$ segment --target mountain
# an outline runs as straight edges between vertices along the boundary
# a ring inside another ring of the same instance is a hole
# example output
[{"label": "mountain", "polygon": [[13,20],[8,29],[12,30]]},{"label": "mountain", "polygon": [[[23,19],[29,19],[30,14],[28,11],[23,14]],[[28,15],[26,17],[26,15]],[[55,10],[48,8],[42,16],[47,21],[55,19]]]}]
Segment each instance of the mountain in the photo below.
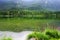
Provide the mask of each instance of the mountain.
[{"label": "mountain", "polygon": [[33,9],[37,10],[38,8],[38,10],[41,9],[54,10],[55,10],[59,11],[60,9],[60,0],[35,0],[29,1],[25,0],[27,1],[24,0],[20,2],[22,3],[20,5],[23,7],[21,8]]},{"label": "mountain", "polygon": [[44,9],[51,10],[60,10],[60,0],[0,0],[0,10],[13,9],[17,8],[21,9],[25,9],[36,10],[40,10]]},{"label": "mountain", "polygon": [[60,10],[60,0],[47,0],[43,2],[42,5],[43,7],[49,10]]},{"label": "mountain", "polygon": [[0,0],[0,10],[6,10],[14,8],[16,8],[16,3],[12,1],[7,0],[9,1]]}]

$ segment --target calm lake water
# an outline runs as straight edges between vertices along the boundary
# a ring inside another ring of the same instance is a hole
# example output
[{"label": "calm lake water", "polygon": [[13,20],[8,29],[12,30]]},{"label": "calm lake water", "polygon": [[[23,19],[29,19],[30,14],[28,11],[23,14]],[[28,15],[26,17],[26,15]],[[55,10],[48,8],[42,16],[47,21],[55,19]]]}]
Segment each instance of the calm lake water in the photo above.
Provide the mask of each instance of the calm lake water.
[{"label": "calm lake water", "polygon": [[12,38],[12,40],[26,40],[28,35],[33,32],[31,31],[26,31],[18,32],[14,32],[4,31],[0,31],[0,40],[5,37],[6,38]]}]

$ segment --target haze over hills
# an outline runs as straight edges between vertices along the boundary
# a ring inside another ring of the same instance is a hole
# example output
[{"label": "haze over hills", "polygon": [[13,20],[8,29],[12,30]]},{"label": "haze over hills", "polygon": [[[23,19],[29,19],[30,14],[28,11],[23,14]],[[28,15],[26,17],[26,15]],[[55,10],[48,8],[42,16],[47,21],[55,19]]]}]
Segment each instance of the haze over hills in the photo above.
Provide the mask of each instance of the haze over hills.
[{"label": "haze over hills", "polygon": [[60,0],[0,0],[0,10],[7,9],[18,8],[25,9],[38,10],[46,9],[51,10],[60,10]]},{"label": "haze over hills", "polygon": [[0,10],[6,10],[14,8],[16,8],[16,3],[14,1],[8,0],[0,0]]}]

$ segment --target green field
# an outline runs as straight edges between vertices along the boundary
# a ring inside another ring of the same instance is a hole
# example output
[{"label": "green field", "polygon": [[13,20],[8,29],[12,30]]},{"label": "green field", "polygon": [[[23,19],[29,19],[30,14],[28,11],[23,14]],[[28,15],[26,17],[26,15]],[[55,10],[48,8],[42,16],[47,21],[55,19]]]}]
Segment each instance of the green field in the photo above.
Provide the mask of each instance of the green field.
[{"label": "green field", "polygon": [[47,19],[30,19],[18,18],[4,18],[6,19],[2,18],[4,19],[0,19],[0,31],[16,31],[14,32],[25,31],[25,30],[28,31],[26,30],[32,31],[30,30],[36,31],[40,31],[42,29],[43,31],[43,27],[47,27],[48,25],[47,24],[58,21],[59,20]]}]

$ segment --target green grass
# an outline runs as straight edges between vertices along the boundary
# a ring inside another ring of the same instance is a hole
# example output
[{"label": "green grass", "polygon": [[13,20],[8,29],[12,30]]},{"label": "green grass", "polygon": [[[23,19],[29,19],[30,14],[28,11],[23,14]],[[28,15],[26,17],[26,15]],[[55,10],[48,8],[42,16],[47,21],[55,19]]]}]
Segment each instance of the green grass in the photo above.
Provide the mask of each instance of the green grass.
[{"label": "green grass", "polygon": [[59,40],[60,38],[60,34],[59,33],[60,31],[54,30],[46,30],[42,32],[34,32],[28,35],[28,36],[27,40],[32,39],[30,38],[34,38],[38,40]]},{"label": "green grass", "polygon": [[0,40],[12,40],[12,38],[7,38],[9,37],[5,38],[5,37]]},{"label": "green grass", "polygon": [[42,27],[46,27],[47,23],[54,22],[52,21],[57,21],[59,20],[47,19],[30,19],[18,18],[8,18],[4,19],[0,18],[0,31],[13,31],[17,32],[21,31],[28,30],[38,31],[39,29],[39,32]]}]

